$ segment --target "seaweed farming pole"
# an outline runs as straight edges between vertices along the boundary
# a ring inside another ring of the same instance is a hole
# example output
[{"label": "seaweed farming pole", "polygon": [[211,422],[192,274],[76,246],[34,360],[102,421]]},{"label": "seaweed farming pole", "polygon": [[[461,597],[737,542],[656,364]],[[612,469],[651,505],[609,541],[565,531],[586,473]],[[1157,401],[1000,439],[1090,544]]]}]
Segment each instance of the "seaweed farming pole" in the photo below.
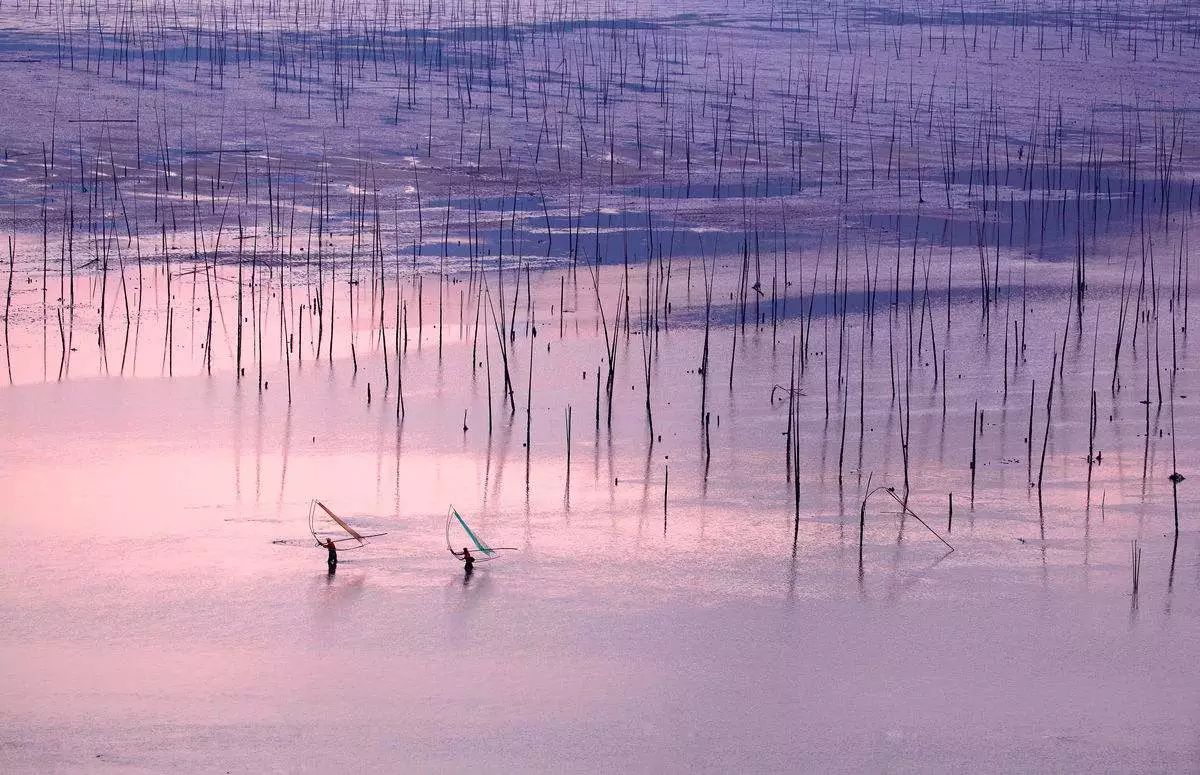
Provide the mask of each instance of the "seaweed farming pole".
[{"label": "seaweed farming pole", "polygon": [[510,404],[511,409],[515,412],[515,400],[508,360],[508,346],[504,321],[504,309],[502,291],[502,276],[501,279],[501,290],[500,315],[497,319],[496,306],[493,302],[489,290],[485,288],[485,294],[487,295],[495,333],[497,338],[503,370],[504,381],[502,387],[503,391],[502,396],[504,401]]},{"label": "seaweed farming pole", "polygon": [[1169,477],[1172,486],[1175,542],[1178,542],[1179,525],[1178,486],[1185,478],[1178,470],[1176,451],[1175,408],[1175,400],[1174,378],[1172,378],[1169,409],[1170,414],[1171,434],[1172,472]]},{"label": "seaweed farming pole", "polygon": [[874,491],[870,488],[873,477],[873,471],[868,477],[868,481],[866,487],[866,493],[860,504],[859,525],[859,566],[861,571],[863,564],[864,541],[865,531],[865,510],[867,501]]},{"label": "seaweed farming pole", "polygon": [[793,430],[792,423],[795,401],[796,365],[796,357],[795,353],[796,345],[795,339],[793,335],[790,362],[790,375],[788,393],[788,406],[787,421],[785,429],[785,470],[786,474],[785,481],[790,482],[792,475]]},{"label": "seaweed farming pole", "polygon": [[530,483],[531,439],[531,412],[532,390],[533,363],[534,343],[535,333],[531,331],[529,335],[529,368],[527,378],[526,434],[525,449],[526,466],[525,477],[527,491]]},{"label": "seaweed farming pole", "polygon": [[13,381],[11,358],[10,329],[9,324],[11,305],[13,279],[15,268],[15,254],[14,237],[9,237],[7,241],[8,253],[8,274],[3,322],[4,326],[5,350],[7,371],[10,385]]},{"label": "seaweed farming pole", "polygon": [[704,470],[705,480],[707,481],[708,472],[711,459],[711,440],[710,436],[711,418],[711,413],[706,413],[703,424],[704,428],[705,467]]},{"label": "seaweed farming pole", "polygon": [[668,500],[669,474],[669,466],[664,466],[664,479],[663,502],[663,535],[666,536],[667,532]]},{"label": "seaweed farming pole", "polygon": [[565,411],[566,460],[565,471],[565,489],[567,502],[569,502],[571,466],[572,438],[572,406],[568,405]]},{"label": "seaweed farming pole", "polygon": [[651,447],[654,443],[654,425],[651,398],[652,363],[654,356],[653,350],[654,346],[649,327],[649,312],[647,311],[644,317],[642,348],[644,371],[645,405],[649,436]]},{"label": "seaweed farming pole", "polygon": [[485,332],[485,354],[488,410],[488,436],[490,441],[493,431],[493,407],[492,384],[490,353],[490,341]]},{"label": "seaweed farming pole", "polygon": [[[284,348],[287,397],[289,408],[293,399],[292,386],[291,357],[291,345],[289,341],[288,325],[285,315],[285,300],[287,293],[287,288],[285,278],[286,262],[281,261],[280,274],[280,338]],[[367,386],[367,404],[371,403],[371,395],[370,382]],[[211,346],[207,350],[211,355]]]},{"label": "seaweed farming pole", "polygon": [[1026,439],[1027,451],[1027,482],[1032,484],[1032,437],[1034,417],[1034,406],[1036,391],[1036,379],[1031,379],[1031,385],[1030,398],[1028,414],[1028,422]]},{"label": "seaweed farming pole", "polygon": [[239,211],[238,216],[238,273],[237,308],[235,379],[239,384],[242,376],[243,330],[243,299],[244,295],[243,264],[242,258],[244,241],[244,231],[241,215]]},{"label": "seaweed farming pole", "polygon": [[[789,424],[790,430],[790,438],[792,443],[791,458],[791,473],[794,508],[793,518],[794,522],[794,528],[793,543],[798,537],[800,498],[801,494],[800,479],[800,424],[801,408],[797,399],[791,403]],[[793,360],[791,368],[794,372],[796,368]]]},{"label": "seaweed farming pole", "polygon": [[1053,393],[1055,384],[1056,371],[1058,360],[1058,352],[1056,348],[1052,360],[1050,387],[1047,392],[1046,421],[1037,482],[1039,497],[1040,502],[1044,472],[1044,468],[1051,423]]},{"label": "seaweed farming pole", "polygon": [[980,434],[982,429],[978,427],[980,418],[978,406],[978,401],[976,401],[973,406],[972,444],[970,464],[970,505],[974,505],[975,486],[977,469],[977,439]]},{"label": "seaweed farming pole", "polygon": [[1131,546],[1132,596],[1134,605],[1136,606],[1140,583],[1140,572],[1142,556],[1142,550],[1138,540],[1134,539]]},{"label": "seaweed farming pole", "polygon": [[710,333],[713,284],[713,275],[715,275],[715,260],[711,273],[708,267],[707,259],[701,256],[705,292],[705,318],[703,347],[698,371],[701,379],[701,399],[700,414],[701,424],[705,426],[707,435],[707,414],[706,407]]},{"label": "seaweed farming pole", "polygon": [[[393,310],[395,322],[393,347],[397,376],[397,389],[395,411],[397,426],[401,424],[405,413],[403,375],[404,370],[402,344],[402,331],[405,327],[404,322],[406,315],[406,302],[402,298],[403,293],[400,273],[400,252],[398,244],[395,250],[395,268],[396,286],[393,304]],[[489,433],[490,431],[490,401],[489,403]]]},{"label": "seaweed farming pole", "polygon": [[[849,368],[850,356],[848,352],[846,356],[847,368],[846,377],[839,392],[842,405],[842,414],[840,430],[838,461],[838,485],[840,490],[843,484],[843,476],[846,430],[848,420],[849,394],[850,383]],[[839,363],[842,359],[841,351],[839,352]]]}]

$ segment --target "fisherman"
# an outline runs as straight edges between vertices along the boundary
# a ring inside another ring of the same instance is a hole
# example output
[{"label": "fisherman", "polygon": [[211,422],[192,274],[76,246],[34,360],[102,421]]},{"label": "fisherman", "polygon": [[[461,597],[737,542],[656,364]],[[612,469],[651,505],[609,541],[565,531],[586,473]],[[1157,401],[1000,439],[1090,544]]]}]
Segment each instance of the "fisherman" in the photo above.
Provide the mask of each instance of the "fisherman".
[{"label": "fisherman", "polygon": [[336,567],[338,562],[336,546],[332,538],[327,538],[324,544],[328,551],[328,556],[327,563],[329,572],[332,573],[336,571]]},{"label": "fisherman", "polygon": [[456,557],[460,557],[464,563],[464,570],[466,574],[470,574],[473,572],[474,558],[466,547],[463,547],[461,554],[458,552],[452,552]]}]

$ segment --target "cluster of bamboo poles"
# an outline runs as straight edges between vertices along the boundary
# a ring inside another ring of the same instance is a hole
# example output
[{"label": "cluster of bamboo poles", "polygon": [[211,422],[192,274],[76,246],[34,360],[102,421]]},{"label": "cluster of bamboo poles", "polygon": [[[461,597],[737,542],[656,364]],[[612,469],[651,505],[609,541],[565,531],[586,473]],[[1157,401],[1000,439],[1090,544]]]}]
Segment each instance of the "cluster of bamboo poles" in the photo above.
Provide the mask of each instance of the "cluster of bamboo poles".
[{"label": "cluster of bamboo poles", "polygon": [[[1019,2],[1007,30],[940,14],[919,14],[911,31],[839,2],[801,12],[785,3],[770,5],[771,34],[787,36],[803,23],[815,33],[810,45],[774,62],[742,54],[730,38],[671,25],[640,23],[617,5],[560,4],[535,10],[504,4],[357,5],[290,2],[251,14],[241,4],[198,3],[182,8],[126,0],[46,8],[55,28],[53,70],[134,95],[132,115],[63,114],[56,95],[43,138],[5,141],[15,186],[32,193],[7,242],[5,350],[12,379],[9,319],[20,278],[40,278],[43,332],[58,327],[58,379],[69,376],[81,306],[95,306],[95,346],[107,371],[112,326],[123,330],[118,371],[137,349],[147,299],[162,298],[162,372],[176,373],[176,320],[200,339],[200,368],[211,375],[216,350],[227,346],[233,378],[264,390],[281,370],[290,404],[293,370],[309,360],[348,358],[357,374],[361,347],[383,360],[378,377],[400,423],[405,417],[405,366],[411,337],[419,349],[432,328],[439,358],[456,300],[461,338],[470,339],[471,373],[486,379],[489,435],[500,412],[510,423],[524,397],[526,481],[533,448],[537,282],[549,272],[558,281],[557,330],[563,336],[569,285],[577,313],[583,299],[598,327],[593,413],[596,437],[613,423],[619,364],[633,362],[649,447],[662,436],[655,399],[675,378],[657,366],[673,325],[700,327],[699,310],[682,322],[673,305],[691,298],[695,266],[703,294],[703,339],[696,361],[704,475],[708,476],[714,418],[710,404],[718,333],[730,337],[722,382],[734,393],[748,336],[791,339],[784,464],[797,532],[804,497],[800,464],[808,389],[820,384],[822,421],[838,435],[837,485],[860,467],[867,436],[868,373],[886,360],[905,504],[912,484],[914,390],[939,391],[945,424],[952,338],[968,326],[980,326],[986,345],[1003,338],[1002,384],[976,387],[971,420],[970,499],[974,504],[986,412],[1028,385],[1026,480],[1041,496],[1072,335],[1092,338],[1087,476],[1100,461],[1097,353],[1102,337],[1112,348],[1110,394],[1140,379],[1144,406],[1143,479],[1150,474],[1152,431],[1167,408],[1175,463],[1175,382],[1188,321],[1191,218],[1199,202],[1184,111],[1140,110],[1140,97],[1109,121],[1091,101],[1048,79],[1023,97],[978,72],[996,52],[1119,63],[1144,51],[1186,58],[1198,47],[1196,19],[1157,14],[1135,34],[1109,9],[1051,20]],[[1029,368],[1031,269],[1066,256],[1062,326],[1033,337],[1050,355]],[[267,84],[234,111],[221,107],[202,123],[171,90],[190,81],[218,95],[267,73]],[[1091,277],[1116,254],[1123,259],[1116,309],[1086,317]],[[251,109],[302,112],[322,142],[254,120]],[[892,63],[923,56],[955,58],[949,74],[913,64],[902,77]],[[404,139],[350,140],[350,133],[386,127]],[[719,238],[693,236],[710,219],[721,224]],[[573,408],[564,415],[569,472]],[[83,275],[91,285],[86,301],[75,298]]]}]

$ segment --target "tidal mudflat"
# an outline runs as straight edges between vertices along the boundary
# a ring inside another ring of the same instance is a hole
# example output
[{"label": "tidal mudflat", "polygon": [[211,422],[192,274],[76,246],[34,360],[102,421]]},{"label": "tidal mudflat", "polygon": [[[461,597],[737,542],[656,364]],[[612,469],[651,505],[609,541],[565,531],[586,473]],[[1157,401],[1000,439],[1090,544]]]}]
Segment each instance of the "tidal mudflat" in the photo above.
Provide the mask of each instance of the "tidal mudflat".
[{"label": "tidal mudflat", "polygon": [[[721,3],[123,3],[0,5],[0,224],[4,229],[0,484],[7,508],[0,536],[0,765],[7,771],[996,771],[1191,771],[1200,766],[1200,533],[1196,532],[1197,388],[1189,340],[1190,266],[1196,259],[1200,19],[1188,5]],[[344,549],[332,575],[309,530],[310,501],[319,499],[370,540]],[[466,574],[447,549],[451,505],[488,544],[516,548]]]}]

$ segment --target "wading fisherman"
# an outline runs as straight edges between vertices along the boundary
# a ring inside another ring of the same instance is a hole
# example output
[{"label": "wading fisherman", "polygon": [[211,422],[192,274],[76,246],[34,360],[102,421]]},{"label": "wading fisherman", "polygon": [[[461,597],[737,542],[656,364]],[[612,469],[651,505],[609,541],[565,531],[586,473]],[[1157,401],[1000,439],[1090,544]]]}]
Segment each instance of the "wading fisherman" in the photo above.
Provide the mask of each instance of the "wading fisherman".
[{"label": "wading fisherman", "polygon": [[474,558],[466,547],[463,547],[461,553],[452,551],[451,553],[455,556],[461,558],[464,563],[464,570],[467,575],[473,572]]},{"label": "wading fisherman", "polygon": [[335,572],[338,561],[337,554],[337,548],[332,538],[327,538],[325,543],[321,544],[326,547],[328,551],[327,567],[330,573]]}]

